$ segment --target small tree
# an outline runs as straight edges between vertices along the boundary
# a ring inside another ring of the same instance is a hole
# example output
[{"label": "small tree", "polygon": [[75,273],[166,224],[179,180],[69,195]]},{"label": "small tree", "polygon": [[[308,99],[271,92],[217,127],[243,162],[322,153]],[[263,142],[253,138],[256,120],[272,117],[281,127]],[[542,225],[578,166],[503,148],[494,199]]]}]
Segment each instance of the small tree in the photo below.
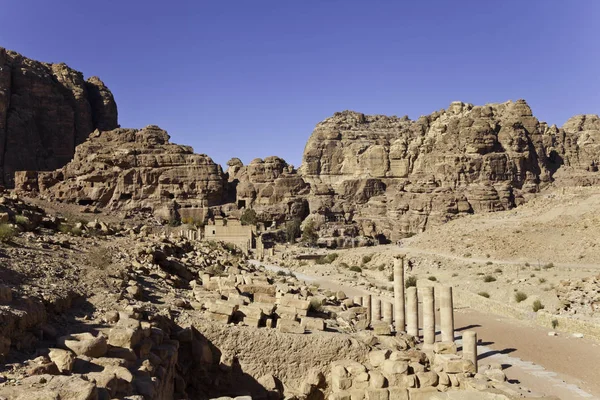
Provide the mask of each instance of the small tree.
[{"label": "small tree", "polygon": [[249,209],[244,210],[244,211],[241,216],[240,221],[242,225],[256,225],[258,221],[257,214],[255,210],[249,208]]},{"label": "small tree", "polygon": [[293,219],[295,220],[287,221],[286,224],[286,238],[288,242],[293,243],[301,234],[301,228],[300,230],[301,221],[297,219]]},{"label": "small tree", "polygon": [[303,242],[310,245],[316,245],[318,239],[318,235],[314,226],[314,221],[311,220],[306,223],[304,230],[302,232],[302,242]]}]

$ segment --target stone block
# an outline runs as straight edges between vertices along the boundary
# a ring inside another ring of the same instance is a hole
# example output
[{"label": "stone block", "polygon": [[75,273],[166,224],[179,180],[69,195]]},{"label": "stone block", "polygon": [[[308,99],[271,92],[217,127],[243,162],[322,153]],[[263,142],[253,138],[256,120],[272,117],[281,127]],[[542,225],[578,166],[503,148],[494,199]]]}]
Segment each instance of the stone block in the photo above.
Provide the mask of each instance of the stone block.
[{"label": "stone block", "polygon": [[438,385],[439,379],[439,378],[436,372],[430,371],[428,372],[417,372],[416,374],[419,385],[419,387],[423,388],[428,387],[434,387]]},{"label": "stone block", "polygon": [[389,399],[392,400],[409,400],[409,398],[408,389],[401,387],[390,387],[388,388],[389,394]]},{"label": "stone block", "polygon": [[383,362],[387,360],[391,354],[390,350],[374,350],[369,353],[369,360],[371,364],[373,367],[377,367],[383,364]]},{"label": "stone block", "polygon": [[405,374],[408,372],[408,363],[404,361],[400,361],[386,360],[381,365],[381,370],[384,375]]},{"label": "stone block", "polygon": [[278,304],[285,306],[292,307],[298,310],[308,310],[310,307],[310,302],[307,300],[303,300],[297,299],[290,295],[287,295],[287,294],[282,297],[278,299]]},{"label": "stone block", "polygon": [[239,307],[237,311],[237,315],[241,317],[243,321],[246,318],[256,319],[259,320],[263,318],[264,316],[262,309],[260,307],[256,307],[252,305],[248,306],[239,306]]},{"label": "stone block", "polygon": [[305,329],[301,326],[299,322],[291,320],[281,319],[280,318],[277,322],[277,328],[280,332],[285,333],[303,334],[305,333]]},{"label": "stone block", "polygon": [[51,348],[48,356],[51,361],[55,363],[61,373],[69,373],[72,371],[75,359],[74,354],[70,351],[61,349]]},{"label": "stone block", "polygon": [[369,374],[369,383],[370,387],[377,389],[378,389],[386,387],[387,383],[387,379],[383,376],[383,374],[378,371],[370,371]]},{"label": "stone block", "polygon": [[365,395],[365,399],[368,400],[388,400],[389,398],[389,392],[387,388],[377,389],[371,388],[366,390]]},{"label": "stone block", "polygon": [[442,393],[438,392],[436,388],[430,387],[424,388],[414,388],[408,389],[408,392],[410,400],[446,400],[448,397],[446,393]]},{"label": "stone block", "polygon": [[107,353],[108,345],[106,337],[102,335],[94,336],[90,333],[81,333],[79,334],[75,334],[62,337],[57,340],[57,343],[62,347],[70,350],[77,355],[83,355],[96,358],[102,357]]},{"label": "stone block", "polygon": [[277,299],[273,296],[267,294],[261,293],[257,293],[255,294],[254,295],[254,302],[271,304],[275,304]]},{"label": "stone block", "polygon": [[372,326],[375,335],[384,335],[388,336],[391,335],[392,330],[391,329],[391,325],[385,322],[381,322],[379,323],[373,323]]},{"label": "stone block", "polygon": [[143,336],[141,329],[136,329],[115,327],[109,331],[108,336],[108,344],[115,347],[119,347],[132,349],[140,342]]},{"label": "stone block", "polygon": [[239,307],[239,306],[231,304],[232,303],[227,304],[221,303],[222,304],[216,303],[207,303],[206,308],[212,313],[221,314],[231,316]]},{"label": "stone block", "polygon": [[332,376],[332,390],[335,392],[344,391],[350,389],[352,386],[352,379],[344,377],[334,376]]},{"label": "stone block", "polygon": [[250,294],[255,295],[258,293],[260,293],[275,297],[276,291],[276,287],[273,285],[262,285],[253,283],[248,285],[240,285],[238,288],[242,294]]},{"label": "stone block", "polygon": [[328,400],[353,400],[350,393],[346,391],[341,391],[343,392],[335,392],[331,393],[328,397]]},{"label": "stone block", "polygon": [[365,398],[365,390],[363,389],[359,389],[351,388],[353,389],[349,391],[351,400],[364,400]]},{"label": "stone block", "polygon": [[452,342],[436,342],[434,345],[433,349],[435,354],[457,354],[457,348],[456,343]]},{"label": "stone block", "polygon": [[210,312],[207,312],[205,315],[208,319],[217,322],[225,323],[229,323],[232,316],[228,315]]},{"label": "stone block", "polygon": [[325,329],[325,322],[323,319],[319,318],[315,318],[303,316],[302,318],[301,316],[301,325],[306,329],[310,331],[324,331]]}]

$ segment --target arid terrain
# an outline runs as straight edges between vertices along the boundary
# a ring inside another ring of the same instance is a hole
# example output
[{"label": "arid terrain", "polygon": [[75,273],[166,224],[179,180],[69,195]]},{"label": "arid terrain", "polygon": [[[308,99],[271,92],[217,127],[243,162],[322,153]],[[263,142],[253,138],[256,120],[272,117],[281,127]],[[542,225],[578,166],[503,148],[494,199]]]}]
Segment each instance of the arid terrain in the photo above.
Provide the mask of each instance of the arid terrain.
[{"label": "arid terrain", "polygon": [[600,398],[600,134],[600,116],[576,114],[560,128],[538,120],[525,100],[479,105],[458,102],[416,120],[350,111],[339,112],[317,124],[306,145],[301,166],[297,169],[276,155],[245,164],[233,157],[225,168],[188,146],[172,142],[168,132],[153,124],[141,129],[120,128],[114,96],[98,77],[89,78],[63,64],[40,63],[0,47],[0,326],[0,400],[221,399],[376,400],[433,399]]}]

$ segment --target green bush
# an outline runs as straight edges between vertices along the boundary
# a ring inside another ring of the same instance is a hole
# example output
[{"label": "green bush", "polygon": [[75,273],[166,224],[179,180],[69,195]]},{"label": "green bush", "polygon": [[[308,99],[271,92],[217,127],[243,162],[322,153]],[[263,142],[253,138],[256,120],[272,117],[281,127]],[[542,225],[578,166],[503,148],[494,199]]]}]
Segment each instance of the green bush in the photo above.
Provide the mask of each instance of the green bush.
[{"label": "green bush", "polygon": [[533,311],[536,312],[540,310],[545,308],[545,307],[541,302],[540,300],[535,300],[532,305]]},{"label": "green bush", "polygon": [[555,266],[552,262],[550,263],[549,263],[543,266],[545,267],[542,268],[546,269],[550,269],[555,267]]},{"label": "green bush", "polygon": [[551,322],[553,330],[554,329],[556,329],[558,327],[559,323],[557,319],[553,319]]},{"label": "green bush", "polygon": [[315,260],[315,263],[318,265],[328,264],[327,260],[326,256],[321,256]]},{"label": "green bush", "polygon": [[[316,245],[318,239],[318,235],[315,226],[314,221],[310,220],[305,224],[305,228],[302,232],[302,242],[311,245]],[[297,224],[300,224],[299,220]]]},{"label": "green bush", "polygon": [[527,299],[528,297],[526,294],[520,291],[517,291],[514,296],[517,303],[519,303]]},{"label": "green bush", "polygon": [[362,272],[362,268],[357,266],[353,266],[349,268],[349,270],[355,272],[360,272],[358,273]]},{"label": "green bush", "polygon": [[349,265],[347,263],[343,262],[342,261],[339,265],[340,267],[345,268],[349,268]]},{"label": "green bush", "polygon": [[416,287],[417,285],[417,278],[414,276],[410,276],[406,279],[405,283],[405,287],[407,288],[412,287]]},{"label": "green bush", "polygon": [[367,264],[372,260],[372,256],[370,255],[366,255],[362,257],[362,262],[363,264]]},{"label": "green bush", "polygon": [[466,258],[468,258],[472,256],[472,254],[470,253],[465,253],[464,256]]},{"label": "green bush", "polygon": [[503,270],[501,268],[497,268],[493,271],[496,273],[503,273]]},{"label": "green bush", "polygon": [[204,222],[202,220],[191,217],[185,217],[181,219],[182,224],[188,225],[192,225],[197,227],[201,227],[204,226]]},{"label": "green bush", "polygon": [[486,283],[495,282],[496,280],[496,278],[490,275],[486,275],[483,279],[484,282]]},{"label": "green bush", "polygon": [[381,264],[376,268],[380,271],[384,271],[385,269],[385,264]]},{"label": "green bush", "polygon": [[392,282],[394,281],[394,277],[393,274],[394,273],[388,275],[388,281]]},{"label": "green bush", "polygon": [[492,261],[488,261],[487,260],[486,265],[493,265],[493,262]]},{"label": "green bush", "polygon": [[437,281],[437,278],[434,276],[430,276],[429,275],[428,280],[436,282],[434,281]]},{"label": "green bush", "polygon": [[539,278],[539,283],[542,284],[546,282],[547,280],[544,278]]},{"label": "green bush", "polygon": [[7,242],[14,238],[15,234],[16,236],[16,231],[13,227],[8,224],[0,224],[0,241],[3,242]]},{"label": "green bush", "polygon": [[323,307],[321,300],[317,298],[314,298],[310,300],[309,310],[316,312],[318,312],[322,311]]},{"label": "green bush", "polygon": [[[301,222],[300,220],[296,219],[294,219],[286,222],[285,227],[286,234],[286,238],[289,243],[293,243],[301,234],[302,233],[300,228]],[[308,238],[308,232],[307,234],[307,240]]]},{"label": "green bush", "polygon": [[490,298],[490,296],[488,292],[479,292],[478,295],[479,295],[486,298]]},{"label": "green bush", "polygon": [[16,215],[15,218],[15,223],[24,227],[25,227],[30,223],[29,219],[25,216],[21,215]]},{"label": "green bush", "polygon": [[453,272],[452,277],[457,277],[460,275],[458,273],[454,273]]},{"label": "green bush", "polygon": [[330,263],[334,262],[338,257],[339,255],[336,253],[331,253],[326,256],[326,259],[329,264]]},{"label": "green bush", "polygon": [[240,221],[242,225],[256,225],[258,221],[258,219],[256,211],[250,208],[246,209],[245,209],[240,218]]}]

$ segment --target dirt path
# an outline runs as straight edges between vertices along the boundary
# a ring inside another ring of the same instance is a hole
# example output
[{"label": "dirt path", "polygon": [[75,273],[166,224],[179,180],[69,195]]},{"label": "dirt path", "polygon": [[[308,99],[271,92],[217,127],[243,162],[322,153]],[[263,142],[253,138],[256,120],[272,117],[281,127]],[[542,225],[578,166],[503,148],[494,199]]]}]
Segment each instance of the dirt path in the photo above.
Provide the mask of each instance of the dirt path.
[{"label": "dirt path", "polygon": [[[566,335],[551,337],[546,329],[530,326],[518,320],[480,313],[471,309],[459,309],[455,314],[456,338],[460,339],[461,332],[468,329],[477,331],[480,342],[479,351],[481,363],[497,362],[504,365],[508,379],[539,394],[556,396],[564,400],[577,399],[600,399],[600,344],[592,340],[584,339],[576,339]],[[323,288],[334,290],[344,290],[348,296],[356,296],[370,293],[364,289],[348,286],[331,279],[303,273],[295,273],[298,279],[319,284]],[[273,271],[290,271],[285,268],[253,261],[252,264],[261,265]]]}]

